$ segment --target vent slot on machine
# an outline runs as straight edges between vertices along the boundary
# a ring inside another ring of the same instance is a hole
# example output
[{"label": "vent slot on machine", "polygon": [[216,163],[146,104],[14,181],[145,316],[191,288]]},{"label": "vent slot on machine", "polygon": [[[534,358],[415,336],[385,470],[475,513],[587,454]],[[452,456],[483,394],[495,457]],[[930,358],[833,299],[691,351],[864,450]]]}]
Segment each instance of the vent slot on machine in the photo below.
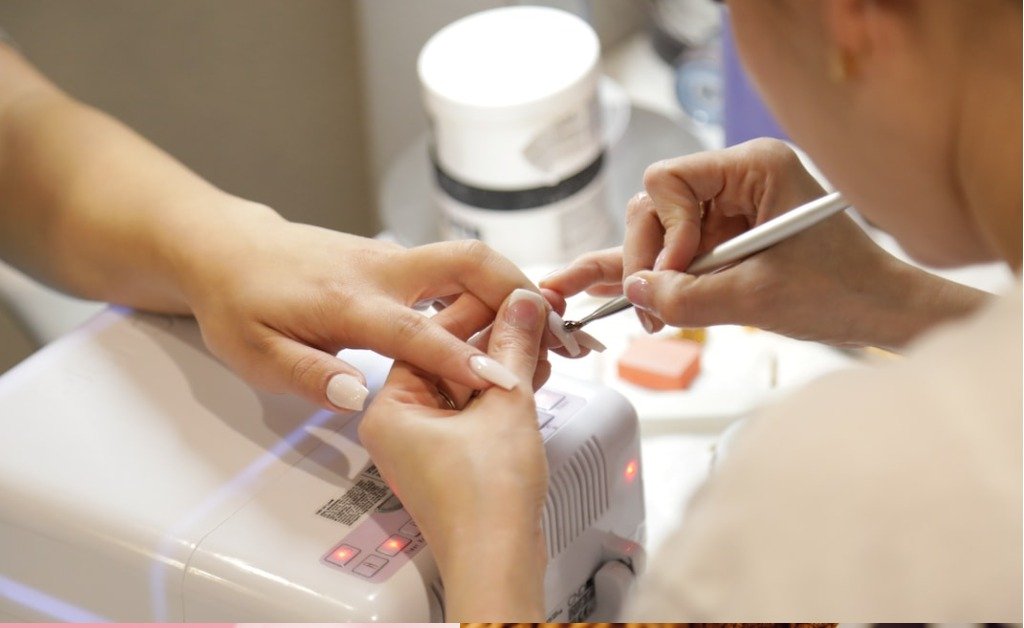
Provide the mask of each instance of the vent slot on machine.
[{"label": "vent slot on machine", "polygon": [[609,506],[609,499],[605,457],[595,438],[591,438],[583,444],[577,452],[551,475],[550,486],[542,515],[542,528],[545,535],[549,559],[557,556],[606,512]]}]

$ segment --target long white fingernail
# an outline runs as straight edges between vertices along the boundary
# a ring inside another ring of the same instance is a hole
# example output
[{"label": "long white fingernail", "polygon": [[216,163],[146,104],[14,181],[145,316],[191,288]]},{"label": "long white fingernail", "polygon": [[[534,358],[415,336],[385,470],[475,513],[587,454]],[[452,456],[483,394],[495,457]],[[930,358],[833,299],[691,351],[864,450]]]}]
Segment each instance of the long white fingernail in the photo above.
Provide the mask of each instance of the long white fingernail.
[{"label": "long white fingernail", "polygon": [[488,356],[484,355],[474,355],[469,360],[469,364],[472,370],[482,378],[495,384],[507,390],[510,390],[516,387],[519,381],[516,375],[501,364]]},{"label": "long white fingernail", "polygon": [[572,335],[577,341],[580,346],[597,352],[603,352],[608,348],[593,336],[582,330],[577,330],[571,333]]},{"label": "long white fingernail", "polygon": [[564,329],[564,320],[554,310],[548,313],[548,326],[550,330],[562,344],[571,357],[576,357],[580,354],[579,344],[572,334]]},{"label": "long white fingernail", "polygon": [[337,374],[329,379],[326,392],[328,400],[334,405],[342,409],[359,411],[363,409],[368,395],[368,389],[354,376],[347,374]]}]

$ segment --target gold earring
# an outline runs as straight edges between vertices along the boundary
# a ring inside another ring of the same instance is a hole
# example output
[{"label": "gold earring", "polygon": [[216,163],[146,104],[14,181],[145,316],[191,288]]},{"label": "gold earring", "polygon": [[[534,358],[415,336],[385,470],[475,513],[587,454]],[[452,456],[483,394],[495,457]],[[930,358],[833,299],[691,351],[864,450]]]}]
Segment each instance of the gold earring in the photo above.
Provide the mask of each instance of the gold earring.
[{"label": "gold earring", "polygon": [[828,74],[829,78],[833,83],[840,84],[847,82],[855,74],[856,66],[855,61],[852,55],[845,51],[837,48],[829,55],[828,62]]}]

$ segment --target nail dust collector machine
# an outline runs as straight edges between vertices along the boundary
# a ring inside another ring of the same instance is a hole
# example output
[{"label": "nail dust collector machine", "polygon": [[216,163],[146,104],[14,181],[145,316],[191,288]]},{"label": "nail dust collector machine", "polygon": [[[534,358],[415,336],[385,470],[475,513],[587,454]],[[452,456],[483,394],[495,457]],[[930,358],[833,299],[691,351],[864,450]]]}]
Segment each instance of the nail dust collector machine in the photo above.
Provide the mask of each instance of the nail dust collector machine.
[{"label": "nail dust collector machine", "polygon": [[[109,310],[0,377],[0,620],[257,622],[442,621],[444,591],[430,551],[416,526],[376,472],[357,438],[358,415],[334,415],[287,396],[256,393],[208,354],[193,320]],[[611,620],[641,565],[644,519],[636,416],[630,404],[609,389],[555,375],[537,395],[538,418],[550,465],[551,483],[542,518],[550,560],[545,585],[550,621]],[[382,384],[390,363],[368,352],[345,352],[365,372],[372,391]]]}]

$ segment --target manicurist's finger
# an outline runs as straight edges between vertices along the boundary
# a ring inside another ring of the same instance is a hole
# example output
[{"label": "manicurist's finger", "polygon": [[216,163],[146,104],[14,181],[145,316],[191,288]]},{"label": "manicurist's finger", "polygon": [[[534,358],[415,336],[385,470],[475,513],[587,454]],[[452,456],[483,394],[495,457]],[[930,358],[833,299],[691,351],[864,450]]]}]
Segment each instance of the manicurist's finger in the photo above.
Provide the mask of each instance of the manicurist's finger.
[{"label": "manicurist's finger", "polygon": [[555,272],[544,278],[540,283],[542,290],[548,289],[563,296],[572,296],[597,285],[621,284],[623,276],[622,253],[622,247],[608,249],[587,253],[579,257],[566,267]]},{"label": "manicurist's finger", "polygon": [[638,271],[653,269],[656,261],[663,248],[665,231],[652,198],[647,193],[643,192],[633,197],[629,202],[626,212],[626,232],[622,248],[622,278]]},{"label": "manicurist's finger", "polygon": [[720,273],[698,276],[672,271],[647,271],[634,274],[626,280],[626,292],[634,303],[653,313],[660,319],[672,325],[683,327],[699,327],[736,322],[743,319],[742,298],[736,298],[743,291],[735,282],[736,275],[727,270]]}]

